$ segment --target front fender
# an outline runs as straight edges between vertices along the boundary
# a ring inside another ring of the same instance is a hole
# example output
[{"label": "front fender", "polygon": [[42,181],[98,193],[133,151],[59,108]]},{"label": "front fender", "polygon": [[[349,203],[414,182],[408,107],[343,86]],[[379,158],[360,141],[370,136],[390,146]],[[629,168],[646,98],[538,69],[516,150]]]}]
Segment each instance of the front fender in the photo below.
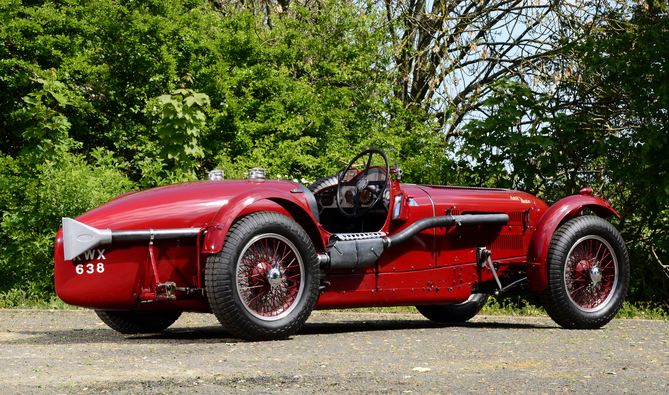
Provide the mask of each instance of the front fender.
[{"label": "front fender", "polygon": [[300,223],[311,236],[313,234],[313,230],[318,228],[317,222],[306,203],[297,198],[291,193],[277,189],[269,188],[261,188],[242,193],[225,202],[214,218],[207,226],[207,232],[203,244],[202,253],[207,254],[214,254],[219,252],[222,248],[225,238],[230,227],[236,218],[248,207],[264,200],[269,200],[280,205]]},{"label": "front fender", "polygon": [[540,291],[546,288],[547,284],[547,255],[551,240],[553,235],[561,223],[580,214],[583,209],[589,209],[599,216],[604,218],[614,215],[621,217],[611,206],[608,201],[596,196],[590,196],[586,194],[569,196],[557,202],[549,208],[540,220],[532,237],[528,250],[528,262],[533,263],[528,266],[527,270],[529,287],[530,291]]}]

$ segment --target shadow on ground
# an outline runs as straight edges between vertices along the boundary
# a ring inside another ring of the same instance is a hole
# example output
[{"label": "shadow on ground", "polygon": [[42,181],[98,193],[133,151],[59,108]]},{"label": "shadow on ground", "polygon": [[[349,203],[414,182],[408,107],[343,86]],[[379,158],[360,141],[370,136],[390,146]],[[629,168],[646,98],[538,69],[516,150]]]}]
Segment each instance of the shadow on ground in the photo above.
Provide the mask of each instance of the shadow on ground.
[{"label": "shadow on ground", "polygon": [[[133,342],[137,343],[148,342],[154,343],[162,340],[205,343],[226,343],[245,342],[234,337],[221,326],[200,326],[198,327],[181,327],[169,329],[161,333],[151,334],[123,335],[108,328],[92,329],[79,329],[36,332],[32,331],[16,331],[17,334],[26,335],[22,338],[8,341],[13,344],[43,344],[66,343],[71,344],[95,342],[100,343],[110,343]],[[368,332],[397,331],[412,329],[457,328],[490,329],[556,329],[549,324],[531,323],[476,322],[453,324],[445,324],[435,323],[427,320],[377,319],[361,319],[348,321],[307,323],[299,330],[295,336],[306,336],[326,334],[338,334]]]}]

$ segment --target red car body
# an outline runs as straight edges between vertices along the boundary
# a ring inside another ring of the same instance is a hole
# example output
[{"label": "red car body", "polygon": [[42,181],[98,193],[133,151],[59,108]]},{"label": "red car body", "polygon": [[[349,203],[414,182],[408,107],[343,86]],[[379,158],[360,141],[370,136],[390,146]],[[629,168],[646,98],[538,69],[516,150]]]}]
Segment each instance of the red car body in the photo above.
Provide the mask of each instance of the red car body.
[{"label": "red car body", "polygon": [[[252,213],[277,213],[295,222],[304,230],[319,258],[319,283],[315,304],[309,308],[322,309],[377,306],[451,306],[466,303],[472,294],[497,292],[514,282],[545,295],[549,284],[549,251],[557,229],[571,219],[578,217],[587,209],[602,217],[618,215],[606,200],[592,195],[592,190],[586,188],[578,195],[566,197],[550,207],[538,198],[515,190],[404,184],[388,178],[385,195],[375,214],[378,229],[368,228],[363,219],[350,219],[358,232],[345,233],[347,220],[332,208],[326,209],[321,203],[325,193],[334,194],[335,185],[311,192],[295,181],[261,179],[211,180],[172,185],[124,194],[78,217],[76,221],[96,229],[110,229],[112,234],[140,230],[152,232],[163,229],[191,229],[191,234],[156,240],[134,239],[97,245],[70,259],[65,259],[63,229],[57,234],[55,252],[55,280],[57,293],[62,300],[73,305],[104,311],[180,311],[213,312],[205,272],[210,257],[220,254],[236,222]],[[371,232],[373,237],[387,238],[400,233],[421,220],[432,218],[456,219],[452,226],[431,226],[419,231],[398,246],[386,246],[372,263],[355,262],[337,267],[328,266],[334,240],[342,233],[357,235]],[[458,218],[472,218],[486,214],[505,215],[509,218],[503,225],[459,225]],[[624,257],[617,257],[615,281],[625,282],[622,262]],[[492,267],[481,258],[477,250],[488,251]],[[612,282],[607,293],[621,293]],[[274,338],[270,336],[245,336],[252,339]],[[596,279],[598,273],[583,272]],[[276,337],[293,334],[293,329]],[[364,171],[355,173],[362,180]]]}]

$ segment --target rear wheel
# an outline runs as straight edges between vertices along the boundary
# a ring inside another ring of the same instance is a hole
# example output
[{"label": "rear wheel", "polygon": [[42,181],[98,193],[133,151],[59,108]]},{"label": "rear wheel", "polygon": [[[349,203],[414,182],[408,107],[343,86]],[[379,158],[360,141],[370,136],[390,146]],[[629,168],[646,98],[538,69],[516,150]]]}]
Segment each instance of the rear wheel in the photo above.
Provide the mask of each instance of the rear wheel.
[{"label": "rear wheel", "polygon": [[477,315],[487,302],[489,295],[484,293],[475,293],[470,296],[467,301],[459,304],[449,305],[432,305],[416,306],[417,310],[429,320],[442,323],[458,323],[465,322]]},{"label": "rear wheel", "polygon": [[272,212],[257,212],[244,217],[231,227],[226,237],[222,252],[208,258],[205,270],[205,284],[210,305],[214,313],[223,326],[235,336],[249,340],[271,340],[287,338],[296,332],[308,318],[317,300],[319,284],[319,271],[317,255],[309,237],[300,225],[286,216]]},{"label": "rear wheel", "polygon": [[612,320],[622,305],[628,288],[630,269],[628,253],[625,244],[617,230],[608,222],[602,218],[591,216],[581,216],[568,221],[558,228],[551,241],[547,256],[548,286],[541,294],[544,307],[554,321],[565,328],[592,329],[600,328]]},{"label": "rear wheel", "polygon": [[152,333],[162,332],[174,323],[180,316],[182,312],[176,311],[112,311],[96,310],[95,312],[101,320],[111,328],[123,334]]}]

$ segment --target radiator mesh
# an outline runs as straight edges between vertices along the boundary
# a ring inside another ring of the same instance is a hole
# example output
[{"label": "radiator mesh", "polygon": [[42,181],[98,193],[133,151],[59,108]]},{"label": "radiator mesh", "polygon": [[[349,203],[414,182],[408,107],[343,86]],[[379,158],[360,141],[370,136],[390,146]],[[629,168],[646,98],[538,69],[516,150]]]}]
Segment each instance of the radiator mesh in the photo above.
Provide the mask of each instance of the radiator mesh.
[{"label": "radiator mesh", "polygon": [[450,250],[458,250],[475,249],[480,244],[484,245],[489,249],[494,250],[507,249],[505,250],[523,249],[523,244],[522,235],[518,234],[503,234],[491,235],[479,234],[465,234],[461,235],[452,235],[450,238]]}]

